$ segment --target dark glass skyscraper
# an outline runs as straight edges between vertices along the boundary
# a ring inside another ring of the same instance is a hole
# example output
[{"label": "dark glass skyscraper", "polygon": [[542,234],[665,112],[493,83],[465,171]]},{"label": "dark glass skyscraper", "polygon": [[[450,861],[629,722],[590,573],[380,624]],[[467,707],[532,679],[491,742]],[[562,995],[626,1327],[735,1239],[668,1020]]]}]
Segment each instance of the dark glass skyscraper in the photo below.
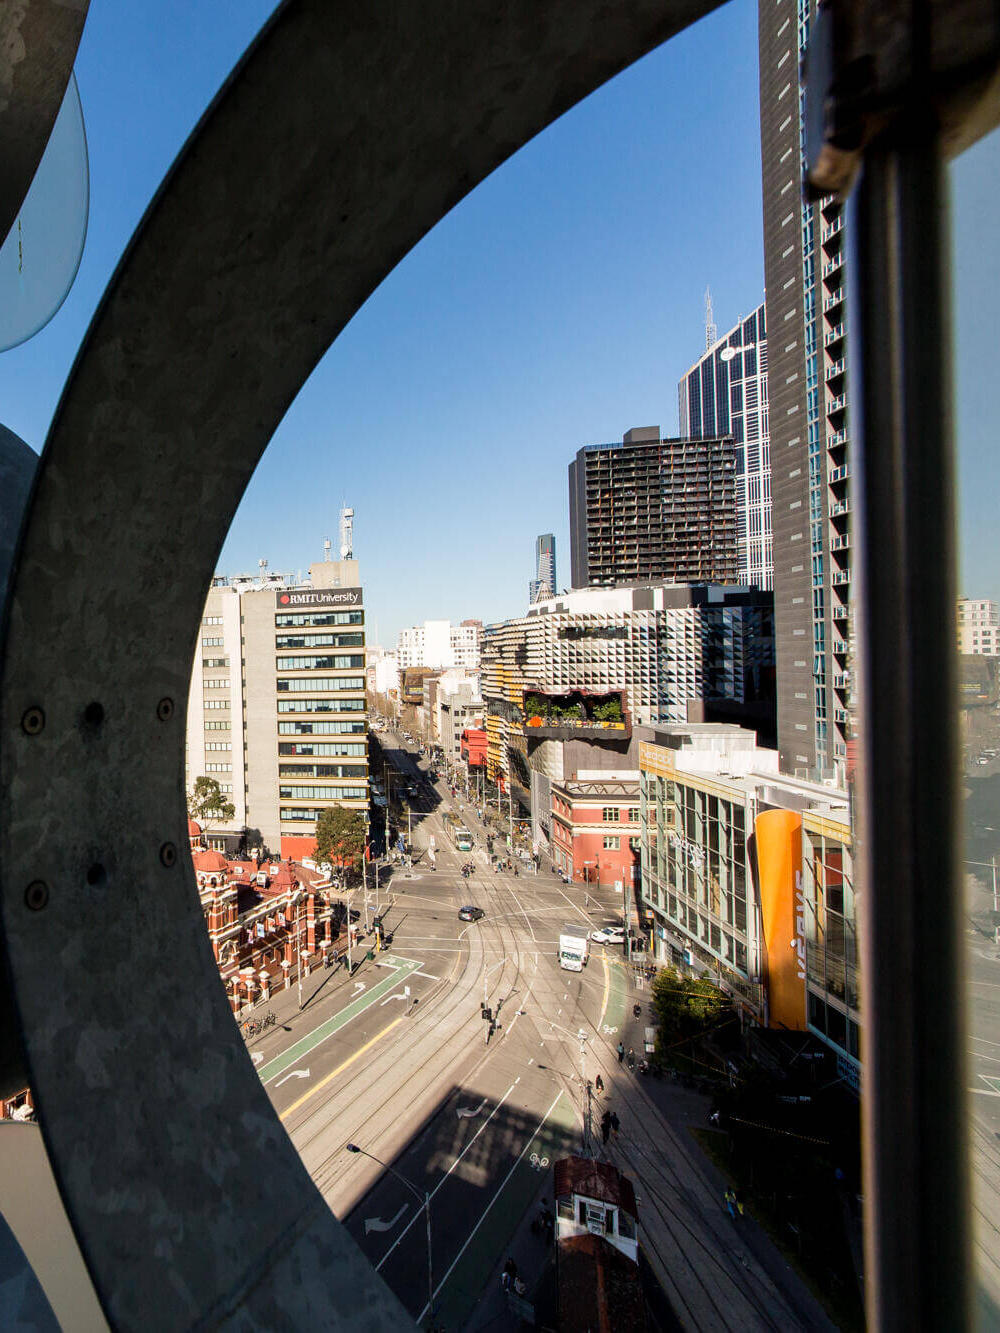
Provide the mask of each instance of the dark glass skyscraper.
[{"label": "dark glass skyscraper", "polygon": [[784,771],[814,778],[845,777],[848,733],[850,548],[848,483],[849,461],[846,382],[845,273],[841,208],[832,198],[811,205],[802,198],[803,120],[799,71],[815,4],[810,0],[770,0],[759,7],[760,103],[764,245],[769,363],[773,541],[779,750]]},{"label": "dark glass skyscraper", "polygon": [[678,389],[680,434],[685,437],[732,435],[736,446],[737,470],[737,510],[741,581],[763,588],[771,588],[773,578],[767,356],[764,304],[713,343],[682,378]]},{"label": "dark glass skyscraper", "polygon": [[533,604],[545,598],[555,596],[557,591],[556,570],[555,537],[550,533],[537,536],[535,544],[535,559],[536,569],[535,578],[529,582],[529,603]]}]

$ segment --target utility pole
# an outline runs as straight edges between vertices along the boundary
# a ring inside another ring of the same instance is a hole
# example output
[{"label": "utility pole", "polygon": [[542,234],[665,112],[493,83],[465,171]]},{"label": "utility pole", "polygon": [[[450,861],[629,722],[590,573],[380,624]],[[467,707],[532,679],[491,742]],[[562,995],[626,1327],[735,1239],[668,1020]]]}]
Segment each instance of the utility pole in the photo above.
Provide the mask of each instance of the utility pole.
[{"label": "utility pole", "polygon": [[363,853],[362,860],[363,878],[364,915],[365,923],[365,930],[367,935],[369,929],[368,903],[367,892],[367,884],[366,861]]},{"label": "utility pole", "polygon": [[302,896],[301,891],[296,895],[296,919],[297,972],[298,1009],[302,1010],[302,980],[301,957],[301,936],[299,912]]}]

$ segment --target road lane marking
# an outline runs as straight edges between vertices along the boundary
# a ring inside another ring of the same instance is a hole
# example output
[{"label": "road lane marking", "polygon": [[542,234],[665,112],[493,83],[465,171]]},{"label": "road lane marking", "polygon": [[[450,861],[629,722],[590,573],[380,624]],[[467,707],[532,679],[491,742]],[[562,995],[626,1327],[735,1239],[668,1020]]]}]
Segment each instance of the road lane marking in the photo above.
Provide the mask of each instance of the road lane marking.
[{"label": "road lane marking", "polygon": [[284,1083],[293,1078],[310,1078],[310,1069],[301,1069],[293,1070],[277,1081],[275,1085],[276,1089]]},{"label": "road lane marking", "polygon": [[343,1028],[421,967],[421,963],[415,960],[396,957],[389,963],[396,968],[396,975],[385,977],[370,987],[365,994],[353,998],[347,1005],[260,1068],[258,1074],[265,1085],[288,1070],[318,1046]]},{"label": "road lane marking", "polygon": [[604,1020],[610,995],[610,973],[606,954],[602,954],[602,958],[605,982],[604,991],[600,1016],[598,1024],[598,1029],[604,1028]]},{"label": "road lane marking", "polygon": [[[545,1124],[557,1104],[564,1094],[560,1091],[529,1138],[501,1184],[483,1211],[443,1277],[433,1292],[432,1299],[436,1299],[487,1215],[506,1186]],[[430,1305],[426,1303],[417,1318],[417,1323],[420,1324],[428,1311]]]},{"label": "road lane marking", "polygon": [[372,1231],[383,1232],[390,1230],[399,1220],[410,1205],[405,1201],[393,1218],[388,1221],[384,1221],[381,1217],[366,1218],[364,1222],[364,1227],[366,1236]]},{"label": "road lane marking", "polygon": [[284,1121],[296,1110],[319,1091],[345,1070],[400,1023],[405,1021],[405,1015],[401,1015],[380,1032],[372,1038],[312,1088],[305,1093],[283,1112],[279,1116],[279,1120]]}]

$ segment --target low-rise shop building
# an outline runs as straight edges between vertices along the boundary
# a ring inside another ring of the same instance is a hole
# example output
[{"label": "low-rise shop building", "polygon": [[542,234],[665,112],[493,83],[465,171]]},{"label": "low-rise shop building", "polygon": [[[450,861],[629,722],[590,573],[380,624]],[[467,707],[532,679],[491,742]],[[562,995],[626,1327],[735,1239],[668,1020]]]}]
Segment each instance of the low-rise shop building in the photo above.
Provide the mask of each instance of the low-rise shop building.
[{"label": "low-rise shop building", "polygon": [[850,807],[847,794],[837,788],[779,775],[777,752],[758,748],[751,732],[719,723],[644,729],[640,734],[641,907],[650,929],[653,959],[707,973],[735,997],[747,1018],[772,1027],[811,1031],[829,1043],[856,1073],[859,1055],[858,963]]}]

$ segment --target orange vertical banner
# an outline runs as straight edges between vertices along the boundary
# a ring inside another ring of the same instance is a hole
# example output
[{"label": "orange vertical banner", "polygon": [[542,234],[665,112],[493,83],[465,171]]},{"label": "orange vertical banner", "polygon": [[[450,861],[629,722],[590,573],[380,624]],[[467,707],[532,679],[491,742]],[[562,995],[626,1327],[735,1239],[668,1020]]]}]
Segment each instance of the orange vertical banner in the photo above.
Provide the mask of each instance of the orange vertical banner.
[{"label": "orange vertical banner", "polygon": [[800,814],[784,810],[769,810],[755,817],[755,827],[763,928],[767,959],[768,1026],[799,1030],[806,1029],[806,962],[802,884],[802,819]]}]

